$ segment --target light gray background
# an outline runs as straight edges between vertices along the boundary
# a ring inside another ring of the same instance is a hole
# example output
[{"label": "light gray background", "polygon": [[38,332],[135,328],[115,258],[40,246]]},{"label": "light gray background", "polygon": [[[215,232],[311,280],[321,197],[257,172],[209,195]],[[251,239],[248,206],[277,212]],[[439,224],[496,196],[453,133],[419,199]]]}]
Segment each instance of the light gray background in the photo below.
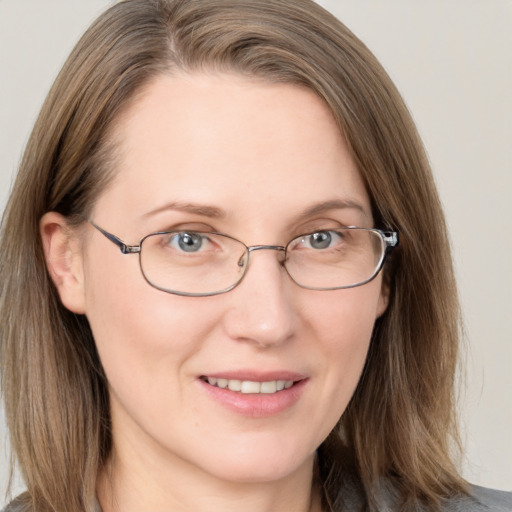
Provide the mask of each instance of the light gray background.
[{"label": "light gray background", "polygon": [[[426,3],[407,0],[323,0],[322,4],[331,10],[363,40],[382,62],[400,89],[413,113],[430,155],[451,231],[456,265],[467,330],[466,368],[467,378],[461,396],[462,427],[467,449],[463,467],[464,475],[474,483],[508,490],[512,490],[512,291],[512,233],[509,225],[512,214],[512,100],[512,0],[430,0]],[[79,35],[99,12],[112,2],[104,0],[0,0],[0,212],[4,206],[20,155],[42,101],[53,79]],[[4,489],[7,479],[5,428],[0,417],[0,507],[4,502]]]}]

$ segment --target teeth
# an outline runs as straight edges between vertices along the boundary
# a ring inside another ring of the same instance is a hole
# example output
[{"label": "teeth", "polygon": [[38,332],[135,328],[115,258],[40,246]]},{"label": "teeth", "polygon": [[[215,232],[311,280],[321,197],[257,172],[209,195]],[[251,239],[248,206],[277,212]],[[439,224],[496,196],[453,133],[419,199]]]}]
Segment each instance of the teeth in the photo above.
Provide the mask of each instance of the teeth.
[{"label": "teeth", "polygon": [[288,389],[292,387],[294,383],[294,380],[286,381],[282,380],[261,382],[249,381],[242,381],[234,379],[227,379],[208,377],[206,380],[210,385],[229,390],[246,394],[273,394],[284,389]]},{"label": "teeth", "polygon": [[275,381],[270,381],[268,382],[262,382],[261,384],[261,388],[260,392],[263,393],[271,394],[276,392],[277,390],[277,382]]},{"label": "teeth", "polygon": [[228,388],[232,391],[241,391],[242,387],[242,381],[238,380],[228,380]]},{"label": "teeth", "polygon": [[257,382],[249,381],[243,381],[241,389],[242,393],[247,394],[256,394],[261,392],[261,383]]}]

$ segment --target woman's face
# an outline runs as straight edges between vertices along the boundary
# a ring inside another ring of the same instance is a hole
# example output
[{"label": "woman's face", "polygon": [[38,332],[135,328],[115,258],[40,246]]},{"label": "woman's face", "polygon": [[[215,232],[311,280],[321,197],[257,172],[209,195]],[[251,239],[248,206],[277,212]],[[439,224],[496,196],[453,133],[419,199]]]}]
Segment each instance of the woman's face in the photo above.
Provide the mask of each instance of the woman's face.
[{"label": "woman's face", "polygon": [[[339,420],[355,388],[363,367],[375,319],[385,310],[386,300],[380,276],[362,287],[331,291],[314,291],[297,287],[281,265],[278,251],[254,251],[246,277],[233,291],[213,297],[184,297],[153,289],[141,275],[138,254],[126,255],[91,226],[82,249],[83,311],[89,320],[109,384],[115,449],[122,461],[124,453],[154,468],[181,467],[237,482],[276,480],[311,466],[315,450]],[[179,228],[223,232],[251,245],[264,244],[285,245],[292,237],[311,231],[349,225],[372,227],[371,204],[359,173],[327,107],[311,92],[298,86],[269,84],[230,75],[197,74],[157,78],[133,104],[116,124],[115,135],[119,148],[117,177],[97,200],[92,216],[95,223],[133,245],[148,233]],[[213,386],[206,381],[207,377],[251,382],[294,381],[293,387],[273,393],[247,394]]]}]

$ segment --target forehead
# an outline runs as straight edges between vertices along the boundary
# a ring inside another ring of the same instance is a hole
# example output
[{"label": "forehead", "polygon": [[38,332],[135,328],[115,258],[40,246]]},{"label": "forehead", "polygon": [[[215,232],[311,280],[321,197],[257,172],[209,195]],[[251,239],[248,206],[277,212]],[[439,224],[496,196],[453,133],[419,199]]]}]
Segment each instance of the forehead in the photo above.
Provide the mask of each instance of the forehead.
[{"label": "forehead", "polygon": [[118,168],[115,179],[99,200],[98,208],[130,212],[134,221],[167,203],[187,203],[213,206],[240,219],[289,214],[312,207],[319,202],[343,200],[359,203],[369,212],[369,202],[363,182],[331,113],[326,104],[308,89],[291,84],[274,84],[235,75],[219,74],[185,74],[176,76],[161,76],[151,82],[129,107],[116,124],[113,134],[119,148]]}]

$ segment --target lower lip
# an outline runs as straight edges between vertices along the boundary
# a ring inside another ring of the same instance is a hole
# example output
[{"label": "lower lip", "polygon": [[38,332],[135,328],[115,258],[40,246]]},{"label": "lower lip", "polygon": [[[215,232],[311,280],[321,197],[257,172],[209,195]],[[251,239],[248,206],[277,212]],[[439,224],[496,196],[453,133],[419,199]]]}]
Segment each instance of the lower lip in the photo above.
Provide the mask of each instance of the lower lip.
[{"label": "lower lip", "polygon": [[293,406],[300,398],[305,389],[308,379],[304,379],[295,383],[292,387],[272,394],[245,394],[214,386],[198,378],[198,381],[211,398],[227,408],[243,416],[254,418],[264,418],[273,416],[283,412]]}]

